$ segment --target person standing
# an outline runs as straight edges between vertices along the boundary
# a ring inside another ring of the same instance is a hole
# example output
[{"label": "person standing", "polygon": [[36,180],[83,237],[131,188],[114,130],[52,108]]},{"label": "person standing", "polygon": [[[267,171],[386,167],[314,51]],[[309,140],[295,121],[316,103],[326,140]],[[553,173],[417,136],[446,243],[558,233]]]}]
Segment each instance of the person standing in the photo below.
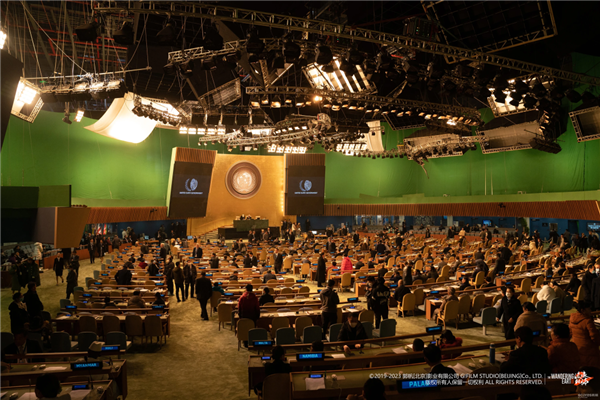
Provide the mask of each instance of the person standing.
[{"label": "person standing", "polygon": [[[593,280],[598,277],[595,272],[595,268],[593,264],[590,263],[587,268],[587,271],[585,272],[581,281],[582,288],[581,293],[583,300],[590,302],[592,298],[592,286]],[[600,264],[597,264],[599,268]]]},{"label": "person standing", "polygon": [[181,296],[185,302],[186,298],[184,288],[184,276],[183,271],[180,267],[180,261],[176,262],[176,263],[172,273],[175,286],[176,297],[178,302],[182,301],[180,298],[179,294],[181,291]]},{"label": "person standing", "polygon": [[280,254],[278,249],[276,247],[274,257],[274,269],[276,274],[280,273],[282,268],[283,262],[283,256]]},{"label": "person standing", "polygon": [[72,252],[70,264],[73,265],[75,271],[78,275],[80,264],[80,258],[78,254],[76,249],[74,249],[73,254]]},{"label": "person standing", "polygon": [[515,339],[514,328],[518,318],[523,311],[521,303],[515,295],[513,287],[507,287],[503,292],[503,297],[501,301],[500,308],[498,311],[498,317],[495,319],[498,321],[502,320],[506,339]]},{"label": "person standing", "polygon": [[327,288],[321,291],[320,295],[322,315],[322,319],[323,335],[326,335],[328,330],[329,326],[337,322],[337,306],[340,301],[337,292],[333,288],[336,282],[332,279],[330,279],[327,284]]},{"label": "person standing", "polygon": [[90,259],[90,263],[93,264],[95,261],[95,252],[96,244],[92,237],[88,238],[88,242],[87,247],[89,254]]},{"label": "person standing", "polygon": [[31,257],[29,257],[26,262],[26,266],[28,279],[28,282],[32,282],[32,281],[36,283],[36,286],[40,286],[41,282],[38,264],[33,261],[35,260]]},{"label": "person standing", "polygon": [[600,331],[595,327],[589,302],[581,301],[577,303],[577,312],[570,315],[569,327],[572,335],[572,341],[576,344],[579,351],[581,361],[581,365],[590,366],[600,368]]},{"label": "person standing", "polygon": [[390,292],[389,288],[385,284],[385,280],[381,277],[377,279],[377,285],[373,289],[371,293],[372,303],[372,307],[375,314],[375,328],[379,330],[380,323],[382,319],[388,319],[389,304]]},{"label": "person standing", "polygon": [[31,317],[41,317],[41,313],[44,309],[43,303],[41,301],[37,293],[36,286],[35,282],[29,282],[27,286],[28,290],[23,297],[23,301],[26,305],[29,313]]},{"label": "person standing", "polygon": [[201,310],[201,318],[206,321],[208,321],[208,313],[206,308],[208,302],[212,296],[212,291],[213,293],[211,282],[206,276],[206,272],[202,271],[199,278],[195,281],[196,289],[196,296],[200,304]]},{"label": "person standing", "polygon": [[173,271],[175,267],[175,265],[171,256],[169,256],[165,265],[164,272],[166,280],[168,292],[169,292],[169,296],[174,294],[174,282]]},{"label": "person standing", "polygon": [[73,265],[72,264],[68,266],[69,271],[67,277],[66,298],[66,299],[70,299],[70,294],[74,293],[74,289],[77,285],[78,276]]},{"label": "person standing", "polygon": [[189,297],[194,298],[194,288],[197,277],[197,271],[196,266],[188,261],[186,265],[183,270],[184,274],[185,284],[185,297],[187,298]]},{"label": "person standing", "polygon": [[11,287],[13,294],[17,292],[20,292],[21,288],[21,286],[19,278],[19,268],[18,264],[16,262],[12,263],[10,267],[9,272],[11,276]]},{"label": "person standing", "polygon": [[118,285],[123,286],[127,286],[131,284],[132,276],[131,270],[130,272],[128,266],[128,265],[132,265],[128,262],[115,274],[115,279]]},{"label": "person standing", "polygon": [[318,259],[317,270],[316,278],[318,285],[318,287],[322,287],[325,282],[326,278],[326,261],[324,258],[324,251],[321,251],[321,252]]},{"label": "person standing", "polygon": [[64,283],[63,273],[64,265],[64,260],[62,257],[62,253],[58,253],[57,256],[54,261],[53,269],[55,273],[56,277],[57,287],[58,283],[59,276],[62,282],[60,283]]}]

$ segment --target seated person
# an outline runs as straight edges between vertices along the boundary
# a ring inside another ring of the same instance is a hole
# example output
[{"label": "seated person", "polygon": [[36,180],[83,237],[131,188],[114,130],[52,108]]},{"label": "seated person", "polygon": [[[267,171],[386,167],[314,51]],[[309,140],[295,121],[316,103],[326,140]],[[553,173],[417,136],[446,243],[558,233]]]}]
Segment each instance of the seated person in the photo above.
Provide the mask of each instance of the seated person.
[{"label": "seated person", "polygon": [[547,347],[548,357],[553,373],[576,373],[580,365],[581,365],[579,351],[576,344],[570,341],[571,339],[571,333],[568,325],[563,323],[553,325],[551,333],[551,344]]},{"label": "seated person", "polygon": [[263,295],[259,298],[259,302],[260,306],[262,306],[267,303],[274,303],[274,298],[270,293],[270,288],[266,287],[263,290]]},{"label": "seated person", "polygon": [[135,308],[145,308],[146,306],[145,301],[141,298],[140,293],[142,293],[138,290],[133,291],[133,296],[129,299],[128,303],[128,307]]},{"label": "seated person", "polygon": [[116,307],[116,305],[115,303],[111,301],[111,297],[109,296],[105,296],[104,301],[104,306],[105,308],[110,306],[112,307]]},{"label": "seated person", "polygon": [[389,280],[395,284],[397,284],[399,280],[403,279],[402,278],[399,270],[396,270],[392,277],[391,276]]},{"label": "seated person", "polygon": [[456,372],[451,368],[444,366],[441,362],[442,358],[441,354],[441,350],[437,345],[429,344],[423,351],[425,362],[431,367],[430,372],[432,374],[447,374],[450,376],[446,379],[457,379]]},{"label": "seated person", "polygon": [[[423,340],[419,338],[415,338],[413,342],[412,348],[413,352],[422,352],[425,348]],[[410,359],[408,363],[421,363],[425,362],[424,357],[419,357],[421,358],[414,358]]]},{"label": "seated person", "polygon": [[[337,340],[338,341],[352,342],[367,339],[367,335],[365,330],[362,324],[358,319],[358,313],[353,312],[348,315],[347,321],[343,323],[342,327],[340,330]],[[351,343],[346,344],[348,345],[344,345],[344,350],[347,354],[351,352],[351,348],[360,349],[364,346],[363,344]]]},{"label": "seated person", "polygon": [[62,390],[62,386],[58,377],[54,374],[44,373],[38,377],[36,381],[35,392],[35,396],[39,399],[48,399],[67,400],[71,399],[70,393],[65,393],[61,395]]},{"label": "seated person", "polygon": [[[450,330],[444,330],[441,335],[440,340],[441,344],[440,345],[440,349],[450,348],[455,347],[461,347],[463,340],[459,337],[455,337]],[[451,359],[459,357],[463,352],[455,352],[457,353],[447,354],[442,356],[442,359]]]},{"label": "seated person", "polygon": [[463,276],[461,279],[461,284],[459,288],[459,292],[460,291],[468,289],[471,289],[472,287],[469,282],[469,280],[467,276]]},{"label": "seated person", "polygon": [[[292,372],[292,369],[289,363],[286,362],[285,351],[283,347],[278,345],[273,347],[272,351],[271,360],[273,361],[264,364],[265,372],[265,378],[273,374],[288,374]],[[255,386],[254,391],[258,394],[262,391],[262,387],[263,383],[261,382]]]},{"label": "seated person", "polygon": [[[442,302],[440,305],[440,307],[435,309],[433,315],[433,320],[436,321],[438,316],[443,316],[444,309],[446,304],[451,301],[453,300],[458,301],[458,297],[455,294],[455,288],[453,287],[448,287],[447,294],[447,295],[442,298]],[[438,323],[442,323],[440,320]]]},{"label": "seated person", "polygon": [[549,286],[549,282],[548,281],[544,281],[543,285],[539,292],[538,291],[537,297],[539,301],[546,300],[548,304],[555,298],[556,298],[556,294],[553,288]]},{"label": "seated person", "polygon": [[158,293],[155,293],[155,301],[151,304],[154,305],[164,305],[166,304],[161,294],[161,293],[156,292]]},{"label": "seated person", "polygon": [[269,269],[263,277],[263,283],[267,283],[270,280],[276,280],[276,275],[274,275],[270,269]]},{"label": "seated person", "polygon": [[523,326],[527,326],[533,331],[540,331],[541,335],[546,335],[547,326],[547,322],[545,318],[540,314],[536,312],[536,307],[530,302],[525,302],[522,307],[523,307],[523,313],[518,317],[514,328],[515,330]]},{"label": "seated person", "polygon": [[500,372],[505,373],[513,373],[534,374],[538,373],[543,374],[548,374],[552,371],[548,358],[548,352],[543,348],[533,344],[533,331],[527,326],[522,326],[514,331],[517,348],[509,353],[507,361],[503,362],[500,367]]},{"label": "seated person", "polygon": [[400,315],[400,309],[402,305],[403,299],[405,295],[411,293],[410,289],[405,286],[402,278],[400,277],[399,276],[398,282],[398,286],[395,291],[393,296],[394,298],[398,303],[398,315]]},{"label": "seated person", "polygon": [[230,281],[238,281],[238,271],[233,271],[233,273],[229,278]]},{"label": "seated person", "polygon": [[221,285],[220,285],[218,281],[217,283],[216,280],[213,284],[212,291],[214,292],[218,292],[222,294],[220,295],[224,295],[225,292]]},{"label": "seated person", "polygon": [[347,396],[347,400],[385,400],[385,385],[380,379],[376,378],[370,378],[364,384],[361,396],[351,395]]},{"label": "seated person", "polygon": [[42,353],[44,352],[37,341],[32,340],[28,340],[25,331],[18,331],[14,333],[14,342],[4,348],[2,355],[2,361],[12,363],[30,363],[45,362],[44,358],[19,358],[18,360],[14,359],[6,359],[5,355],[23,355],[35,353]]},{"label": "seated person", "polygon": [[493,278],[488,276],[486,278],[485,276],[485,281],[481,288],[494,287],[496,286],[496,283],[495,283]]}]

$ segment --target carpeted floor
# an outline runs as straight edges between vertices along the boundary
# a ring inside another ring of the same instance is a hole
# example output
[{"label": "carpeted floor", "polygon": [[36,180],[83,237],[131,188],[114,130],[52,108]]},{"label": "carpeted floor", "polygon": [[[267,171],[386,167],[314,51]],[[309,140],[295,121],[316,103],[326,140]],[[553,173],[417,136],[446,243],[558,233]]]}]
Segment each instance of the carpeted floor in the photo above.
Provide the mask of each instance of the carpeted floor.
[{"label": "carpeted floor", "polygon": [[[237,350],[237,338],[228,326],[219,332],[216,313],[209,321],[201,321],[199,304],[194,298],[181,303],[173,302],[171,308],[171,335],[166,344],[160,346],[156,344],[142,346],[138,338],[131,352],[127,354],[129,396],[130,400],[190,398],[200,396],[207,398],[236,399],[248,399],[248,384],[247,371],[248,351],[244,349]],[[57,285],[53,271],[48,271],[41,275],[42,284],[38,291],[45,308],[54,317],[59,310],[59,299],[65,297],[66,284]],[[460,331],[453,330],[456,336],[462,337],[465,345],[488,341],[502,340],[503,336],[499,327],[489,327],[487,336],[483,336],[480,325],[462,322]],[[426,321],[422,313],[414,317],[398,318],[397,334],[411,333],[424,331],[424,327],[433,325],[430,321]],[[8,306],[12,300],[12,292],[10,288],[1,290],[2,311],[1,316],[1,331],[10,331],[10,324]],[[100,263],[90,264],[88,260],[81,262],[79,284],[83,284],[85,277],[93,276],[93,270],[100,267]],[[347,292],[339,294],[343,300],[353,294]],[[316,285],[311,285],[311,291],[316,291]]]}]

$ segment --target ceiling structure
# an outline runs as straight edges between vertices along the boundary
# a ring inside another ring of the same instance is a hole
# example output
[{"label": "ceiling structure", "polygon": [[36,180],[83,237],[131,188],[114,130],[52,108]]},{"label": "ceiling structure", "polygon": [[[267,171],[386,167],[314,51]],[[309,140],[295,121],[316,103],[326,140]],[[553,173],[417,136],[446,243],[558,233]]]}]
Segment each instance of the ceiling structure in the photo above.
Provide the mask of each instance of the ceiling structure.
[{"label": "ceiling structure", "polygon": [[[373,151],[362,151],[366,134],[382,135],[382,131],[363,131],[368,121],[387,121],[393,128],[426,127],[426,131],[408,145],[378,155],[385,157],[407,156],[419,163],[451,153],[447,146],[439,149],[440,135],[452,135],[452,156],[473,148],[475,142],[486,142],[485,135],[456,134],[457,129],[473,131],[484,125],[477,110],[491,105],[495,115],[502,109],[511,114],[534,113],[539,129],[534,135],[545,142],[555,142],[564,129],[561,99],[584,101],[586,107],[598,105],[592,88],[580,96],[571,89],[600,87],[600,78],[572,72],[567,61],[570,51],[583,51],[562,28],[572,25],[573,10],[561,3],[539,2],[427,1],[415,2],[219,2],[215,3],[144,1],[128,2],[43,1],[39,2],[7,2],[0,7],[2,29],[7,35],[6,49],[24,63],[24,76],[42,90],[45,108],[54,111],[85,109],[86,115],[98,118],[108,109],[113,98],[129,91],[137,96],[168,102],[179,111],[179,118],[168,123],[183,132],[197,134],[200,142],[220,142],[235,146],[312,147],[316,142],[335,152],[344,143],[354,143],[359,151],[344,154],[373,157]],[[118,90],[113,91],[95,89],[119,81]],[[548,58],[551,47],[560,50],[560,57]],[[283,132],[285,126],[297,126],[300,132]],[[598,4],[585,5],[587,12],[597,11]],[[143,116],[155,117],[151,110]],[[598,36],[589,34],[586,41]]]}]

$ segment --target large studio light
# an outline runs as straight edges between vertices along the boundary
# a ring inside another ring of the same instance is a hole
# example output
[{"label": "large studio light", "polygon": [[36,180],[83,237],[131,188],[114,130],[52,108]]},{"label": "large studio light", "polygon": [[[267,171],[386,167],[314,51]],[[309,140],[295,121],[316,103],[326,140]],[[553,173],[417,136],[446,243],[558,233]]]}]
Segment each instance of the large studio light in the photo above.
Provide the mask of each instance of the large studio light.
[{"label": "large studio light", "polygon": [[111,105],[102,117],[95,123],[85,128],[93,132],[115,139],[132,143],[139,143],[145,140],[151,133],[156,126],[158,121],[145,117],[136,116],[132,111],[134,107],[134,99],[135,95],[127,92],[123,98],[114,99]]},{"label": "large studio light", "polygon": [[7,37],[6,33],[2,31],[0,31],[0,49],[3,49],[6,41]]},{"label": "large studio light", "polygon": [[113,38],[116,43],[123,45],[132,45],[134,41],[133,28],[130,22],[124,22],[121,28],[113,33]]},{"label": "large studio light", "polygon": [[37,86],[22,78],[21,78],[18,85],[11,110],[11,114],[28,122],[33,122],[37,116],[44,102],[41,98],[41,91]]}]

